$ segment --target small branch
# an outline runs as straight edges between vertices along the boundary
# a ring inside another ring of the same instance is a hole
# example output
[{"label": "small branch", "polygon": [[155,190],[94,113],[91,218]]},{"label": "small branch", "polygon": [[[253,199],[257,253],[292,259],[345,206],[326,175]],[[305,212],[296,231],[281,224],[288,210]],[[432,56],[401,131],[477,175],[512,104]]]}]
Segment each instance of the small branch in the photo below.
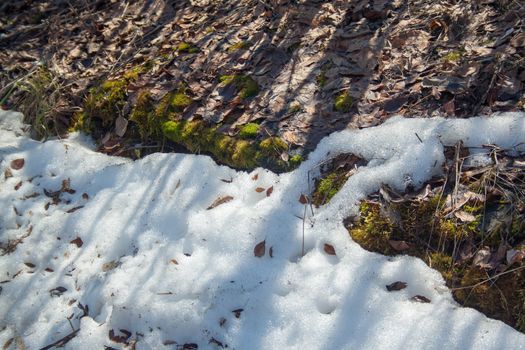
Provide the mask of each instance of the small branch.
[{"label": "small branch", "polygon": [[46,350],[50,349],[54,347],[62,347],[77,335],[77,333],[81,330],[79,329],[76,330],[70,333],[64,337],[55,342],[44,347],[39,350]]},{"label": "small branch", "polygon": [[455,288],[451,288],[452,291],[458,290],[469,289],[477,287],[483,284],[493,280],[499,277],[525,268],[525,266],[521,266],[511,270],[505,271],[501,273],[495,275],[487,279],[470,286],[460,287]]}]

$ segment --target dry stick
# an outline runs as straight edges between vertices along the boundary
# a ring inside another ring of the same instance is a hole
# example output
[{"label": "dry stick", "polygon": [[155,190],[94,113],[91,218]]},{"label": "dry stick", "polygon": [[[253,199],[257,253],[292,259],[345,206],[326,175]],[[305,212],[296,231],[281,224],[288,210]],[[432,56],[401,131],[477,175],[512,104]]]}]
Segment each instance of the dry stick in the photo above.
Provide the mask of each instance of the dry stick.
[{"label": "dry stick", "polygon": [[305,237],[305,224],[306,218],[307,204],[305,204],[304,207],[303,217],[302,234],[302,246],[301,257],[305,256],[304,255]]},{"label": "dry stick", "polygon": [[76,336],[76,334],[81,330],[79,329],[76,330],[70,333],[64,337],[55,342],[44,347],[39,350],[46,350],[50,349],[54,347],[62,347],[68,342]]},{"label": "dry stick", "polygon": [[451,288],[452,291],[459,290],[474,288],[488,282],[493,280],[506,274],[507,274],[523,269],[525,269],[525,266],[521,266],[511,270],[505,271],[488,278],[488,279],[482,281],[470,286],[460,287],[455,288]]}]

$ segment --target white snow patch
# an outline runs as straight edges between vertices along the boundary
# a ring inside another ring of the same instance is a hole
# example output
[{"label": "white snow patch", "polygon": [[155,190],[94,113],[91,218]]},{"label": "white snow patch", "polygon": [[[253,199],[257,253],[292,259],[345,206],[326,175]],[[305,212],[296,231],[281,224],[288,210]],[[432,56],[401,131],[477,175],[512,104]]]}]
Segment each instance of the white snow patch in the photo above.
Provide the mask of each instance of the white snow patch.
[{"label": "white snow patch", "polygon": [[[121,336],[120,329],[131,331],[137,349],[174,349],[185,343],[197,343],[200,349],[219,348],[212,338],[231,349],[525,349],[525,336],[500,322],[489,319],[476,311],[457,306],[439,273],[426,266],[421,260],[409,257],[389,258],[363,250],[351,240],[340,220],[357,210],[356,203],[384,183],[402,191],[409,184],[416,187],[440,171],[444,159],[443,147],[461,140],[470,148],[492,143],[522,151],[525,140],[525,114],[515,113],[459,120],[393,118],[381,126],[358,131],[345,130],[325,138],[298,170],[279,176],[260,168],[248,174],[220,166],[204,155],[154,154],[138,161],[98,154],[85,145],[90,143],[83,137],[39,143],[25,136],[20,114],[0,111],[0,241],[4,244],[31,232],[14,252],[0,257],[0,345],[13,337],[21,337],[27,348],[37,349],[59,340],[78,328],[78,335],[65,345],[67,349],[98,349],[104,346],[123,347],[108,338],[110,330]],[[303,205],[297,199],[308,190],[308,172],[320,162],[341,152],[353,152],[368,160],[328,204],[307,217],[305,233],[305,256],[301,258]],[[74,193],[62,193],[60,204],[45,206],[53,200],[43,193],[60,189],[64,179],[70,179]],[[3,174],[13,159],[25,158],[25,166],[6,179]],[[384,286],[398,280],[407,282],[407,289],[388,293]],[[265,239],[267,253],[261,258],[254,257],[254,246]],[[233,200],[209,210],[205,209],[221,196],[233,196]],[[409,299],[418,293],[432,300],[430,304],[412,303]],[[334,246],[337,256],[329,256],[323,250],[325,242]],[[272,186],[274,192],[268,197],[254,188]],[[68,289],[58,296],[49,292],[58,287]],[[88,316],[83,318],[79,304],[89,307]],[[79,237],[83,243],[81,247],[69,242]]]}]

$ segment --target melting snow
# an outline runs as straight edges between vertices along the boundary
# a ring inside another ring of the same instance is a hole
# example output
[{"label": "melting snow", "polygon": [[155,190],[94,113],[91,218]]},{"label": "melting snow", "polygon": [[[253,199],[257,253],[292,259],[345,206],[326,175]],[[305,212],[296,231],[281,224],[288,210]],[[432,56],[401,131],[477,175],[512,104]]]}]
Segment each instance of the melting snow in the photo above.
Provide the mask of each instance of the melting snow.
[{"label": "melting snow", "polygon": [[[138,161],[102,155],[90,149],[90,140],[82,136],[40,143],[26,137],[19,113],[0,111],[0,241],[4,244],[26,235],[14,252],[0,257],[0,345],[13,338],[23,341],[28,349],[41,348],[79,330],[66,349],[101,349],[105,346],[123,347],[108,337],[111,330],[116,339],[136,339],[136,349],[172,349],[194,342],[202,349],[226,347],[233,349],[525,349],[525,336],[506,325],[455,303],[441,276],[418,259],[404,256],[389,258],[363,250],[350,239],[341,219],[356,212],[356,202],[386,183],[399,190],[410,184],[416,187],[440,171],[444,158],[443,147],[462,139],[469,148],[489,143],[524,151],[525,115],[516,113],[459,120],[393,118],[381,126],[357,131],[345,130],[325,138],[298,170],[278,176],[261,168],[248,173],[217,165],[207,156],[156,153]],[[301,257],[304,206],[297,199],[308,190],[308,171],[324,160],[343,152],[352,152],[369,160],[328,204],[312,213],[308,210],[305,222],[305,257]],[[384,286],[396,281],[407,281],[407,289],[389,293]],[[265,240],[264,257],[254,257],[254,247]],[[10,169],[11,160],[25,159],[22,170]],[[430,304],[410,301],[415,294],[430,298]],[[206,209],[220,197],[234,197],[212,209]],[[336,255],[326,254],[324,244],[333,245]],[[254,190],[273,187],[273,193]],[[3,176],[9,168],[13,177]]]}]

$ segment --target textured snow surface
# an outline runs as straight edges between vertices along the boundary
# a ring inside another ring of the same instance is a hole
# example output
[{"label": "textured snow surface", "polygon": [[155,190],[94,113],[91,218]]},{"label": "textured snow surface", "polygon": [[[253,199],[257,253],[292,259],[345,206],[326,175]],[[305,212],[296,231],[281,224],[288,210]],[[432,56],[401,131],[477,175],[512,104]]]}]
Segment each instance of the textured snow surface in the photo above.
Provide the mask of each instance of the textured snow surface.
[{"label": "textured snow surface", "polygon": [[[500,322],[492,320],[472,309],[459,307],[453,300],[440,275],[418,259],[407,257],[389,258],[363,250],[352,241],[340,220],[356,210],[355,202],[385,184],[401,190],[410,184],[416,187],[440,171],[443,158],[443,144],[452,145],[460,139],[469,147],[492,144],[523,150],[525,139],[525,115],[517,113],[459,120],[393,118],[381,126],[357,131],[342,131],[324,139],[313,154],[296,171],[278,176],[262,169],[247,173],[216,165],[209,157],[177,154],[154,154],[138,161],[100,155],[89,148],[89,140],[81,136],[40,143],[26,137],[18,113],[0,111],[0,240],[3,244],[32,232],[12,253],[0,257],[0,346],[13,337],[30,349],[39,349],[80,328],[65,349],[124,348],[108,338],[110,330],[122,337],[121,328],[132,333],[128,341],[136,340],[136,349],[176,349],[187,343],[197,343],[200,349],[220,348],[218,344],[234,349],[525,349],[525,336]],[[353,152],[369,160],[327,205],[307,214],[305,229],[305,257],[301,257],[304,206],[297,201],[301,193],[308,193],[308,170],[315,174],[317,164],[341,152]],[[65,179],[70,179],[71,193],[62,193],[58,204],[45,205],[53,200],[43,193],[60,189]],[[25,158],[25,166],[6,179],[4,174],[13,159]],[[407,289],[388,293],[384,286],[396,281],[407,281]],[[265,256],[254,257],[254,246],[265,240]],[[220,196],[233,196],[233,200],[206,210]],[[431,303],[416,303],[409,299],[418,294],[431,299]],[[335,247],[336,256],[328,255],[323,249],[325,242]],[[89,307],[88,316],[83,318],[79,303]],[[83,245],[69,243],[79,237]],[[60,294],[56,287],[68,289]],[[267,197],[268,187],[274,191]]]}]

